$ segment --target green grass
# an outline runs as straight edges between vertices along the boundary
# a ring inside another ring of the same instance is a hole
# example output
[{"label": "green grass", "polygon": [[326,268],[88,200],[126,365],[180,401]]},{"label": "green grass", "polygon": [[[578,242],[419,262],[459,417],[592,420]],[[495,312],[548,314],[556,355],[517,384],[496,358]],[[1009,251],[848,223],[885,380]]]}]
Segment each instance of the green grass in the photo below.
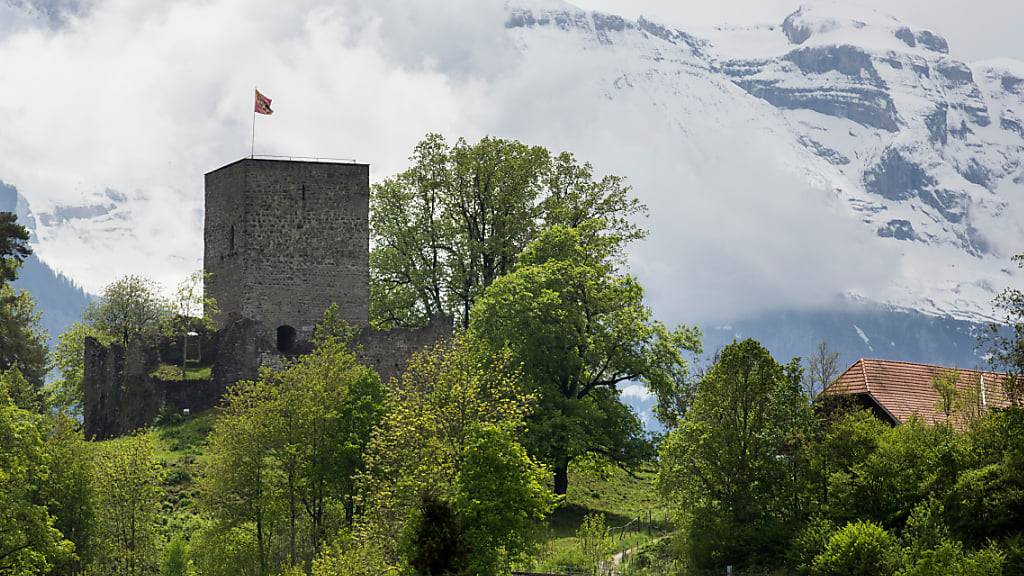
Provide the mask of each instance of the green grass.
[{"label": "green grass", "polygon": [[587,514],[604,514],[606,524],[609,528],[610,552],[635,549],[664,535],[672,528],[656,489],[656,467],[652,463],[637,471],[634,476],[616,467],[570,469],[570,484],[565,500],[551,515],[544,529],[543,541],[535,558],[519,567],[528,570],[568,572],[586,570],[586,564],[579,550],[576,533]]},{"label": "green grass", "polygon": [[208,436],[216,419],[216,410],[209,410],[200,414],[184,417],[177,421],[160,425],[150,429],[147,433],[156,447],[156,456],[164,468],[163,497],[161,520],[164,526],[165,536],[169,538],[189,526],[197,517],[196,504],[199,490],[198,483],[201,467],[205,459],[205,451]]},{"label": "green grass", "polygon": [[152,376],[167,381],[194,380],[210,380],[212,372],[212,366],[208,365],[186,365],[185,374],[183,379],[180,365],[161,364],[149,374]]}]

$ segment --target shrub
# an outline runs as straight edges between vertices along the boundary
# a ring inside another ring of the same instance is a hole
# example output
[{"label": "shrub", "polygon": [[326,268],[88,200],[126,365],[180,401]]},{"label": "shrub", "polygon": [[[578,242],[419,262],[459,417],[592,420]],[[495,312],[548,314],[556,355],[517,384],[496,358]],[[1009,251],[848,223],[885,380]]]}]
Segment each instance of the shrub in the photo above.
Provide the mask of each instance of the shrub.
[{"label": "shrub", "polygon": [[794,536],[788,551],[789,564],[795,567],[799,574],[812,574],[813,560],[826,549],[831,537],[837,530],[836,525],[830,520],[822,518],[814,518]]},{"label": "shrub", "polygon": [[880,526],[871,522],[860,521],[849,524],[831,536],[825,550],[814,559],[811,572],[816,576],[885,576],[894,574],[899,562],[898,544],[895,538]]}]

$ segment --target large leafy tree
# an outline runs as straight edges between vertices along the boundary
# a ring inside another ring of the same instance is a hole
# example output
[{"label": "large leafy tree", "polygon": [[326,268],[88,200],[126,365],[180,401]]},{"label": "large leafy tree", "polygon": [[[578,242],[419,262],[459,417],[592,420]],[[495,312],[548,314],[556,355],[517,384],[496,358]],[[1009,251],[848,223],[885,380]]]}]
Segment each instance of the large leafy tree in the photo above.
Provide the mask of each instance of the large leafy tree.
[{"label": "large leafy tree", "polygon": [[566,153],[553,156],[547,149],[489,136],[472,145],[461,139],[451,146],[440,135],[430,134],[414,149],[411,168],[376,185],[371,196],[371,318],[380,326],[416,326],[440,316],[452,318],[460,325],[467,326],[474,301],[489,284],[512,269],[520,252],[545,227],[557,224],[572,226],[594,218],[602,218],[606,225],[605,233],[624,242],[644,235],[631,219],[645,209],[628,195],[628,186],[616,175],[595,179],[591,166]]},{"label": "large leafy tree", "polygon": [[691,558],[698,567],[749,564],[753,559],[771,557],[786,540],[803,507],[800,497],[806,466],[799,446],[811,423],[809,407],[801,390],[801,372],[797,359],[783,367],[757,341],[747,340],[724,347],[717,361],[698,384],[691,408],[682,419],[679,427],[670,433],[661,449],[662,466],[659,482],[687,533]]},{"label": "large leafy tree", "polygon": [[517,362],[522,364],[527,380],[538,398],[538,409],[531,415],[529,444],[535,453],[544,457],[555,469],[555,493],[564,494],[568,484],[568,465],[573,459],[592,452],[624,464],[649,456],[640,421],[619,399],[618,388],[627,382],[641,381],[662,398],[675,395],[685,383],[686,365],[682,352],[700,347],[697,329],[683,327],[673,331],[653,319],[651,310],[643,304],[643,289],[633,277],[617,270],[618,240],[601,236],[602,220],[588,220],[576,228],[557,225],[546,230],[521,253],[516,269],[494,282],[475,304],[470,332],[495,349],[508,348]]},{"label": "large leafy tree", "polygon": [[96,329],[118,340],[123,346],[127,346],[136,339],[152,336],[158,333],[168,314],[168,305],[160,295],[158,286],[151,281],[138,276],[128,275],[112,283],[105,288],[99,301],[91,305],[84,314],[85,320]]}]

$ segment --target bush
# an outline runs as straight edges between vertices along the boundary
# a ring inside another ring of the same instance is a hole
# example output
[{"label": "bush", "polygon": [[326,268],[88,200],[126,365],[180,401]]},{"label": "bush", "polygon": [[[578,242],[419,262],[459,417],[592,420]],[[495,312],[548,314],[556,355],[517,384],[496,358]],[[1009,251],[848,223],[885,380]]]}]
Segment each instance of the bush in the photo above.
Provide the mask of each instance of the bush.
[{"label": "bush", "polygon": [[916,559],[906,568],[899,572],[899,576],[930,576],[934,575],[955,576],[998,576],[1002,574],[1005,558],[1005,554],[994,544],[973,553],[964,554],[961,543],[945,538],[937,547],[920,553]]},{"label": "bush", "polygon": [[789,564],[795,568],[799,574],[811,574],[815,558],[825,550],[832,536],[837,530],[836,526],[831,520],[820,518],[814,518],[801,530],[795,535],[788,551]]},{"label": "bush", "polygon": [[814,559],[811,572],[816,576],[885,576],[894,574],[899,562],[899,550],[897,540],[883,528],[871,522],[860,521],[849,524],[831,536],[825,550]]}]

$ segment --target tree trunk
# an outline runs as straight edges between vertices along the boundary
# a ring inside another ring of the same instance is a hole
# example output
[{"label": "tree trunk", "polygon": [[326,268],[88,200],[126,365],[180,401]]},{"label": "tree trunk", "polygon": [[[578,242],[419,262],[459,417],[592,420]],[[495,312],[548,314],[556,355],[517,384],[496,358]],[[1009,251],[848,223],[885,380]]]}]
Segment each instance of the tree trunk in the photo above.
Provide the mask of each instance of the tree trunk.
[{"label": "tree trunk", "polygon": [[560,457],[554,468],[554,493],[557,495],[564,495],[567,493],[568,483],[568,471],[569,457]]}]

